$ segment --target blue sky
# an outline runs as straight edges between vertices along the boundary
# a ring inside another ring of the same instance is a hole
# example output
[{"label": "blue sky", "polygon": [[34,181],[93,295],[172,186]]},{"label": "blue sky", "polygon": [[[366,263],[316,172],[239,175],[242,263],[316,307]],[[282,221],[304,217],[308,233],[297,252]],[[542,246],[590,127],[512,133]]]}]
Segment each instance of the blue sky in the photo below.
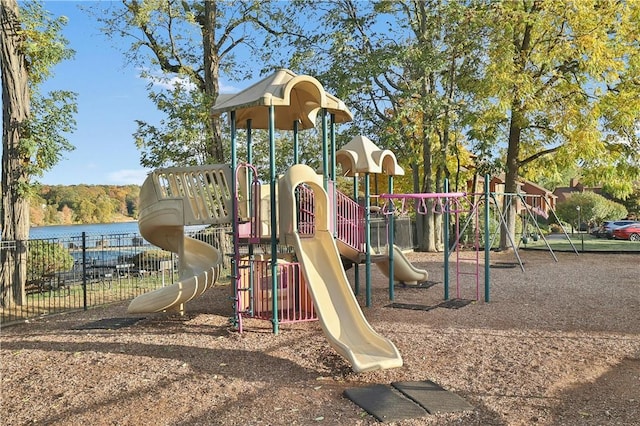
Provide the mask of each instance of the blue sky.
[{"label": "blue sky", "polygon": [[[105,36],[100,33],[98,24],[85,12],[79,9],[78,5],[89,6],[94,2],[60,1],[44,1],[44,7],[55,16],[65,15],[70,19],[64,30],[65,36],[76,53],[74,59],[58,64],[54,70],[54,75],[43,87],[43,91],[58,90],[69,90],[77,93],[78,114],[76,116],[77,130],[68,136],[69,142],[77,148],[73,151],[64,153],[64,158],[52,169],[38,179],[40,183],[54,185],[95,184],[113,185],[142,184],[148,171],[141,167],[139,161],[140,156],[132,135],[136,129],[135,119],[157,124],[163,118],[147,96],[146,86],[148,82],[138,76],[138,71],[131,65],[127,66],[122,55]],[[220,86],[224,92],[235,92],[239,89],[224,86],[223,81]],[[123,42],[122,51],[128,46]]]}]

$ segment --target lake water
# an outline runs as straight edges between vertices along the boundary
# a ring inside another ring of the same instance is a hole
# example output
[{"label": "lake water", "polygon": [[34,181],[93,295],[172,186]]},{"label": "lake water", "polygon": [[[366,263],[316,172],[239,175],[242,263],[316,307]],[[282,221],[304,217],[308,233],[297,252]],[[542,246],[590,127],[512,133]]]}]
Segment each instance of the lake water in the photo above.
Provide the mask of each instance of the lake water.
[{"label": "lake water", "polygon": [[40,239],[57,238],[73,236],[78,236],[85,232],[89,235],[135,234],[139,234],[139,230],[137,220],[130,222],[111,223],[101,224],[88,224],[66,225],[43,226],[30,228],[30,239]]},{"label": "lake water", "polygon": [[[84,232],[89,236],[111,235],[124,234],[140,234],[137,221],[126,222],[99,224],[58,225],[34,227],[30,228],[29,239],[43,239],[56,238],[79,237]],[[186,226],[184,231],[194,231],[207,227],[203,225]]]},{"label": "lake water", "polygon": [[[82,258],[86,255],[86,262],[95,267],[114,266],[129,258],[140,251],[152,248],[149,243],[141,239],[137,221],[103,224],[60,225],[35,227],[30,228],[30,240],[44,240],[55,239],[68,248],[77,265],[82,263]],[[82,244],[81,237],[83,232],[87,235],[86,245],[88,250],[86,254],[79,250]],[[185,232],[198,231],[206,226],[186,226]]]}]

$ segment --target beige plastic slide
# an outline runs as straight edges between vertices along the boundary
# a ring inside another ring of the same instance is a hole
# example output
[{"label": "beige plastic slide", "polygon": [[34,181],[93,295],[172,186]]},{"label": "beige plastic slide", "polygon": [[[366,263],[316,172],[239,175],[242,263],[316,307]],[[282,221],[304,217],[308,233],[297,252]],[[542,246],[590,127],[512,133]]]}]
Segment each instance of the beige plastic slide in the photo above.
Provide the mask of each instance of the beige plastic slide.
[{"label": "beige plastic slide", "polygon": [[[400,248],[395,245],[393,246],[394,276],[394,280],[407,285],[414,285],[426,281],[428,278],[428,272],[425,270],[417,268],[408,260]],[[378,262],[376,264],[384,275],[388,278],[390,263],[387,256],[386,259]]]},{"label": "beige plastic slide", "polygon": [[215,283],[221,258],[219,251],[209,244],[184,235],[184,227],[187,201],[176,197],[164,199],[160,193],[154,185],[154,176],[150,175],[145,182],[141,190],[141,210],[138,223],[141,235],[149,242],[158,247],[178,254],[179,264],[179,282],[158,289],[141,295],[132,300],[128,308],[129,313],[145,313],[169,311],[177,311],[184,314],[185,303],[200,295]]},{"label": "beige plastic slide", "polygon": [[[322,186],[322,179],[307,165],[293,165],[280,180],[279,186],[280,238],[293,246],[314,302],[325,336],[332,347],[350,362],[355,372],[360,372],[400,367],[403,363],[400,353],[391,341],[377,333],[367,321],[352,291],[343,268],[335,241],[329,229],[328,197]],[[315,233],[313,237],[301,237],[297,230],[295,198],[294,189],[303,182],[313,189],[315,196]]]},{"label": "beige plastic slide", "polygon": [[[417,268],[408,260],[400,248],[394,245],[394,280],[408,285],[415,285],[428,279],[428,271]],[[343,242],[337,240],[336,244],[341,255],[357,263],[361,263],[364,258],[364,254],[351,247]],[[389,277],[390,262],[387,254],[382,255],[374,254],[372,260],[386,277]]]}]

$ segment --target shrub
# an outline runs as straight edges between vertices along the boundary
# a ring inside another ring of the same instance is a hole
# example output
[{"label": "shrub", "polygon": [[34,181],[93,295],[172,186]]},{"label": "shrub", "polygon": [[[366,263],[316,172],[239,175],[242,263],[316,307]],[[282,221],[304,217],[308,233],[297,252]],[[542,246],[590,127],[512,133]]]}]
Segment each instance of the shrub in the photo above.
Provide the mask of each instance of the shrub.
[{"label": "shrub", "polygon": [[139,269],[152,270],[156,270],[156,271],[160,269],[160,262],[165,261],[172,261],[172,253],[167,251],[156,249],[142,251],[131,258],[132,263]]},{"label": "shrub", "polygon": [[71,270],[74,264],[74,259],[64,247],[60,244],[43,240],[31,240],[29,243],[27,270],[28,275],[34,277]]}]

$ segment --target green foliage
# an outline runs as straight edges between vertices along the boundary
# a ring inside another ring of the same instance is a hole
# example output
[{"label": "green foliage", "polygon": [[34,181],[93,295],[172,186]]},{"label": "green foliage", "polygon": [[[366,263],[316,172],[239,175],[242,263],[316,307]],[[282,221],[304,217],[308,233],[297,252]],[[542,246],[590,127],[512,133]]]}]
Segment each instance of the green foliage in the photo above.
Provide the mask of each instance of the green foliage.
[{"label": "green foliage", "polygon": [[167,251],[153,249],[155,250],[148,250],[138,253],[130,259],[136,267],[142,269],[147,269],[156,270],[156,271],[160,269],[160,262],[172,260],[172,253]]},{"label": "green foliage", "polygon": [[40,277],[44,274],[51,274],[70,270],[74,264],[73,258],[65,248],[60,244],[55,243],[43,240],[31,240],[29,243],[29,257],[27,262],[28,268],[27,272],[29,276],[36,278]]},{"label": "green foliage", "polygon": [[156,91],[149,88],[149,97],[166,116],[157,126],[136,119],[138,127],[134,135],[136,145],[141,153],[141,166],[152,168],[171,165],[184,166],[206,164],[209,158],[207,143],[210,133],[208,129],[209,109],[203,93],[198,90],[185,88],[182,84],[177,84],[174,90]]},{"label": "green foliage", "polygon": [[[322,148],[320,133],[312,129],[300,133],[298,143],[298,162],[309,166],[316,170],[320,171],[322,167]],[[268,132],[263,130],[253,130],[251,138],[251,162],[257,169],[259,178],[263,182],[267,182],[269,178],[270,159]],[[275,162],[276,176],[284,174],[289,167],[294,164],[293,138],[290,132],[281,132],[277,131],[275,135]],[[246,130],[239,130],[237,134],[237,157],[245,162],[248,157],[248,150],[246,144]]]},{"label": "green foliage", "polygon": [[639,53],[637,16],[640,4],[636,2],[611,2],[607,3],[575,2],[569,8],[565,2],[544,1],[499,2],[483,12],[487,33],[487,61],[484,75],[478,81],[473,94],[494,99],[499,111],[480,111],[477,123],[487,122],[502,127],[502,134],[510,136],[509,163],[517,164],[521,177],[554,177],[579,163],[587,184],[606,183],[619,197],[632,191],[631,183],[640,176],[640,162],[637,132],[640,86],[633,82],[637,75],[637,61],[633,60]]},{"label": "green foliage", "polygon": [[565,201],[557,205],[556,213],[561,220],[570,223],[577,228],[578,220],[578,215],[580,218],[580,222],[590,224],[594,226],[605,220],[619,219],[624,218],[627,214],[626,208],[622,205],[593,192],[582,192],[578,193],[572,193],[570,197]]},{"label": "green foliage", "polygon": [[149,97],[166,117],[157,125],[138,120],[138,127],[134,136],[141,155],[141,164],[149,168],[226,162],[221,134],[222,121],[209,113],[221,93],[220,76],[225,76],[227,81],[235,81],[251,77],[258,57],[268,56],[281,45],[280,34],[295,31],[288,16],[282,13],[278,1],[260,0],[230,2],[218,0],[206,1],[189,1],[127,0],[109,3],[107,11],[95,9],[93,15],[103,24],[103,31],[109,37],[123,39],[130,44],[125,53],[128,63],[135,65],[141,76],[149,81]]},{"label": "green foliage", "polygon": [[77,113],[76,94],[69,91],[53,91],[43,95],[39,90],[40,84],[52,76],[55,65],[74,56],[75,52],[68,47],[68,42],[62,33],[63,27],[68,23],[65,16],[54,18],[45,10],[40,2],[31,1],[23,4],[21,8],[22,27],[25,37],[25,53],[28,64],[28,81],[31,97],[31,115],[21,135],[19,154],[22,158],[28,158],[29,162],[24,164],[24,172],[31,178],[40,176],[60,161],[63,152],[75,149],[63,135],[75,131],[75,114]]},{"label": "green foliage", "polygon": [[61,32],[69,19],[63,16],[54,19],[49,12],[44,9],[42,3],[38,1],[23,2],[21,8],[21,25],[26,38],[25,51],[29,64],[28,72],[30,84],[36,87],[53,75],[53,65],[72,58],[75,52],[67,47],[69,43]]},{"label": "green foliage", "polygon": [[25,137],[21,140],[24,156],[32,159],[27,168],[27,173],[31,176],[42,176],[45,171],[49,170],[63,158],[63,153],[76,149],[69,142],[63,134],[72,132],[76,129],[74,116],[77,112],[76,97],[75,93],[64,91],[50,92],[48,97],[43,97],[36,93],[31,96],[31,104],[32,118],[29,120]]},{"label": "green foliage", "polygon": [[52,186],[44,185],[39,187],[38,194],[31,197],[31,206],[32,225],[83,223],[106,223],[118,220],[122,217],[127,216],[133,220],[137,218],[137,208],[139,201],[140,187],[136,185],[117,186],[101,185],[74,185],[70,186],[56,185]]}]

